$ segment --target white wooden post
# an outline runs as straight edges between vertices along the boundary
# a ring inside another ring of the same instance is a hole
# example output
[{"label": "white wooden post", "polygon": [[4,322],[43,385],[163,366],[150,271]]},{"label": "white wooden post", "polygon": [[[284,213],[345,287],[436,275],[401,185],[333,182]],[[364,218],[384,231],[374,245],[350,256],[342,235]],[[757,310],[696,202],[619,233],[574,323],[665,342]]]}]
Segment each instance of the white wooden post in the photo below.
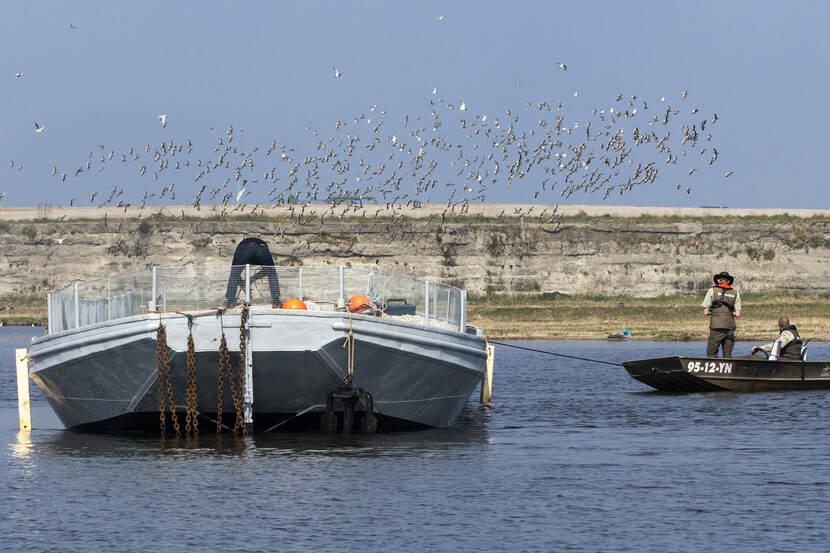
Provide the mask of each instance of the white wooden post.
[{"label": "white wooden post", "polygon": [[52,305],[52,294],[48,292],[47,297],[47,333],[51,333],[53,312]]},{"label": "white wooden post", "polygon": [[298,295],[300,300],[303,300],[303,286],[302,271],[302,267],[298,267],[298,289],[299,287]]},{"label": "white wooden post", "polygon": [[166,311],[167,310],[167,306],[166,285],[166,281],[162,281],[162,311]]},{"label": "white wooden post", "polygon": [[21,431],[31,431],[31,425],[30,399],[29,388],[29,382],[28,361],[27,348],[15,349],[16,357],[17,385],[18,397],[19,419],[19,427]]},{"label": "white wooden post", "polygon": [[486,346],[487,353],[486,368],[481,382],[480,399],[480,403],[490,403],[492,398],[492,385],[494,362],[495,347],[488,343]]}]

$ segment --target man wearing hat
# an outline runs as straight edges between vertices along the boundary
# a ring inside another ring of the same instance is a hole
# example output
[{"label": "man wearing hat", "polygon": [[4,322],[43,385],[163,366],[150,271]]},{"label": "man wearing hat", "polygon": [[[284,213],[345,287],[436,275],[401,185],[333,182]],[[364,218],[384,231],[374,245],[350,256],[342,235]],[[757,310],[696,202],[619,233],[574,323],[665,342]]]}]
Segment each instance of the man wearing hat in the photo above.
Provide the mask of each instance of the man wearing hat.
[{"label": "man wearing hat", "polygon": [[723,357],[731,357],[734,343],[735,318],[739,318],[741,313],[741,305],[739,293],[732,285],[734,278],[726,272],[722,272],[713,276],[714,285],[707,293],[702,304],[704,316],[711,316],[710,323],[710,333],[707,346],[707,357],[718,357],[718,349],[722,346]]}]

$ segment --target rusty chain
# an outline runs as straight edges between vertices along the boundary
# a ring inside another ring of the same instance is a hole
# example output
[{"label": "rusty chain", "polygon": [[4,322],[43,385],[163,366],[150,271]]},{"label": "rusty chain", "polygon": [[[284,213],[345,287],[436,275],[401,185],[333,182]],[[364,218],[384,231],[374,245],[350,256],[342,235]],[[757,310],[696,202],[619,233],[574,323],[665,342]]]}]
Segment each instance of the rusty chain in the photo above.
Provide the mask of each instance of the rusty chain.
[{"label": "rusty chain", "polygon": [[196,371],[195,346],[192,334],[193,317],[189,315],[188,320],[189,333],[187,342],[186,365],[187,386],[186,391],[186,408],[187,412],[186,429],[186,434],[190,434],[192,427],[193,437],[198,436],[198,416],[196,386]]},{"label": "rusty chain", "polygon": [[225,335],[223,330],[219,347],[218,370],[217,412],[216,425],[217,434],[222,433],[222,413],[224,397],[224,375],[226,371],[230,375],[230,365],[229,354]]},{"label": "rusty chain", "polygon": [[164,401],[164,394],[162,388],[162,381],[166,387],[170,408],[170,416],[176,435],[180,436],[180,427],[175,408],[168,355],[168,350],[166,334],[166,330],[161,321],[157,333],[157,355],[159,367],[159,397],[160,423],[162,432],[165,432]]}]

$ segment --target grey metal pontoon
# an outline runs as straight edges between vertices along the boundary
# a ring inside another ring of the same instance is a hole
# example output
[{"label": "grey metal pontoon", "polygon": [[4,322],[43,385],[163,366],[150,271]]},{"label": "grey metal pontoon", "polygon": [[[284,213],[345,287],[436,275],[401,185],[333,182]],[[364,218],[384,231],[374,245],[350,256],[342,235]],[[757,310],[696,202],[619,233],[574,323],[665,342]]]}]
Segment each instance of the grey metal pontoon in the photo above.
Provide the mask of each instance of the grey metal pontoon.
[{"label": "grey metal pontoon", "polygon": [[[450,426],[483,377],[487,355],[486,341],[480,329],[466,324],[466,293],[452,286],[370,268],[316,267],[244,267],[245,285],[238,303],[246,305],[244,329],[240,329],[243,309],[225,309],[225,289],[232,267],[156,268],[72,286],[49,295],[49,331],[29,347],[30,375],[67,428],[95,430],[159,429],[159,368],[157,332],[160,323],[165,327],[172,388],[177,411],[184,416],[187,383],[186,356],[188,334],[192,329],[196,366],[196,401],[202,428],[218,415],[219,337],[226,335],[232,368],[243,367],[244,420],[253,431],[318,426],[330,393],[343,385],[348,372],[348,352],[343,343],[351,332],[354,337],[353,386],[371,393],[374,413],[383,429],[405,426]],[[302,298],[310,307],[305,311],[276,308],[261,275],[276,269],[282,298]],[[375,304],[396,307],[379,317],[337,310],[352,295],[367,295]],[[221,410],[230,418],[236,406],[224,383]],[[245,348],[245,359],[239,360],[240,342]]]}]

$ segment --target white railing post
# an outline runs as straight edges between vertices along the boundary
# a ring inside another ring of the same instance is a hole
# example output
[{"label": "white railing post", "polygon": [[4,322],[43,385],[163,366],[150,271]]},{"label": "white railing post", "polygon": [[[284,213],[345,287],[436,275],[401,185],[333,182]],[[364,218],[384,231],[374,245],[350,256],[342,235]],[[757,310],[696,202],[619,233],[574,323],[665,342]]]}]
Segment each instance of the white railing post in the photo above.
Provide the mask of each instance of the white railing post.
[{"label": "white railing post", "polygon": [[52,306],[52,294],[48,292],[47,297],[47,334],[51,333],[52,323],[52,315],[53,311]]},{"label": "white railing post", "polygon": [[167,309],[167,304],[166,285],[166,281],[162,282],[162,311],[166,311]]},{"label": "white railing post", "polygon": [[157,286],[157,267],[153,265],[152,270],[152,297],[148,305],[148,311],[156,311]]},{"label": "white railing post", "polygon": [[303,300],[303,286],[302,271],[302,267],[298,267],[298,289],[299,287],[298,295],[300,300]]},{"label": "white railing post", "polygon": [[106,316],[107,320],[110,320],[112,316],[111,313],[111,299],[110,282],[110,278],[111,277],[107,276],[107,311]]},{"label": "white railing post", "polygon": [[246,264],[245,273],[245,293],[246,303],[250,303],[251,298],[250,281],[250,264]]},{"label": "white railing post", "polygon": [[461,290],[460,307],[460,317],[459,332],[466,332],[466,305],[467,295],[465,290]]},{"label": "white railing post", "polygon": [[74,310],[75,328],[80,328],[80,319],[79,296],[79,285],[76,283],[74,286]]},{"label": "white railing post", "polygon": [[429,299],[430,293],[430,283],[427,279],[425,282],[425,296],[424,303],[425,301],[424,310],[424,323],[426,327],[429,327],[429,317],[430,303]]},{"label": "white railing post", "polygon": [[342,309],[345,305],[344,290],[344,268],[341,266],[339,266],[339,294],[337,302],[337,307]]}]

